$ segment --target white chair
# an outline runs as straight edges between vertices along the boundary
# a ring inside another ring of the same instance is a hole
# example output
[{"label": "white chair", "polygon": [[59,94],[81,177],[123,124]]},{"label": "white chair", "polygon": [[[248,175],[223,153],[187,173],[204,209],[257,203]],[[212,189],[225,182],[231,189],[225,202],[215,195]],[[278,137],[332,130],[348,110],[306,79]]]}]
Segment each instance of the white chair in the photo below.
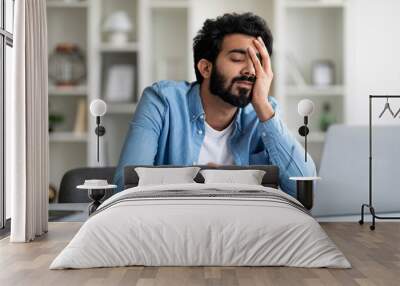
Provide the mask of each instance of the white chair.
[{"label": "white chair", "polygon": [[[368,126],[356,126],[334,125],[328,130],[322,156],[319,176],[323,179],[316,182],[314,206],[312,210],[313,216],[319,216],[359,215],[362,203],[368,203],[369,181],[369,139]],[[373,169],[372,184],[373,204],[377,213],[400,212],[400,126],[373,126],[372,147]]]}]

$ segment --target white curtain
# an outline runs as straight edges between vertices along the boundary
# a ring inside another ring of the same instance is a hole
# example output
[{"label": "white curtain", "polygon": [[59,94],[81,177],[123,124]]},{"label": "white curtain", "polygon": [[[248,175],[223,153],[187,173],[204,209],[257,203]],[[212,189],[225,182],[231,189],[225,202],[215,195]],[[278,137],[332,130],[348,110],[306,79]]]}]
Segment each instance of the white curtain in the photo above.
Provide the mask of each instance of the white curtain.
[{"label": "white curtain", "polygon": [[6,157],[8,169],[6,185],[11,191],[11,231],[10,242],[27,242],[32,240],[46,232],[48,228],[48,184],[49,180],[48,127],[48,93],[47,89],[48,67],[46,5],[46,0],[19,0],[15,2],[14,60],[13,87],[12,97],[8,99],[6,114],[6,148],[7,152]]}]

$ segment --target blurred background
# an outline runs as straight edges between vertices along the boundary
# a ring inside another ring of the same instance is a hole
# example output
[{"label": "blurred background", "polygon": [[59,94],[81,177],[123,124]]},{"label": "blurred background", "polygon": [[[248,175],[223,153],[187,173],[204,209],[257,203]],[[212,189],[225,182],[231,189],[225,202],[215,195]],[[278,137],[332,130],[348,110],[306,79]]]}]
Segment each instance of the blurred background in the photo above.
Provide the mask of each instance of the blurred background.
[{"label": "blurred background", "polygon": [[[305,140],[296,133],[303,120],[297,112],[297,103],[305,97],[314,101],[315,109],[310,119],[309,151],[319,169],[326,132],[332,124],[368,125],[368,94],[400,94],[400,40],[399,36],[400,18],[400,0],[185,0],[48,0],[47,11],[49,66],[49,99],[50,173],[51,187],[56,195],[50,199],[55,202],[62,175],[68,170],[83,166],[116,166],[122,146],[132,116],[143,89],[155,81],[166,79],[191,81],[195,80],[192,56],[192,40],[207,18],[213,18],[227,12],[253,12],[264,18],[272,30],[274,37],[273,71],[275,76],[271,95],[277,97],[283,112],[283,120],[301,143]],[[106,100],[109,110],[102,121],[107,131],[101,140],[100,165],[96,159],[95,119],[88,113],[88,104],[95,98]],[[399,120],[385,115],[376,124],[399,124]],[[392,99],[391,103],[395,110],[400,109],[400,100]],[[382,109],[385,102],[376,104],[377,111]]]}]

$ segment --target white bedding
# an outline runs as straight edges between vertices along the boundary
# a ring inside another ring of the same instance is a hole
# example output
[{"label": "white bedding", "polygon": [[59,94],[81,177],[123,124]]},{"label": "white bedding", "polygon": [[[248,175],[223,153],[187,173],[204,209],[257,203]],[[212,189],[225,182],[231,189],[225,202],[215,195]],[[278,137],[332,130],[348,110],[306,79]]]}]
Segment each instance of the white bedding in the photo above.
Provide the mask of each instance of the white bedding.
[{"label": "white bedding", "polygon": [[[128,189],[111,197],[100,206],[97,212],[86,221],[72,240],[50,265],[50,269],[103,267],[135,265],[156,266],[192,266],[196,265],[241,266],[281,266],[351,268],[350,264],[341,252],[330,239],[315,219],[295,205],[300,203],[282,191],[261,186],[232,184],[201,184],[194,183],[159,186],[144,186]],[[165,192],[171,190],[177,190],[201,193],[243,191],[247,195],[220,197],[201,197],[177,195],[172,197],[121,199],[128,196],[147,195],[143,192]],[[246,191],[262,191],[272,199],[248,196]]]}]

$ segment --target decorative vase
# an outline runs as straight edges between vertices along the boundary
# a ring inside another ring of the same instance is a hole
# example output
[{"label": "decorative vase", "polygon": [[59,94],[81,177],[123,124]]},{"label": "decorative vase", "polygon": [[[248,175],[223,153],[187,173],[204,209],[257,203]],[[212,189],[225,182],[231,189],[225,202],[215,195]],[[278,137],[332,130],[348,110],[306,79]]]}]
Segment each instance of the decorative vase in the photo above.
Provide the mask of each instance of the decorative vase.
[{"label": "decorative vase", "polygon": [[312,63],[312,84],[319,87],[324,87],[329,86],[334,84],[334,75],[335,67],[333,62],[329,60],[319,60]]},{"label": "decorative vase", "polygon": [[121,10],[122,11],[117,11],[113,13],[107,17],[103,26],[103,31],[108,33],[108,40],[111,44],[116,45],[121,45],[126,44],[129,40],[129,32],[133,30],[133,26],[132,22],[130,18],[126,12]]},{"label": "decorative vase", "polygon": [[109,42],[113,44],[114,45],[123,45],[127,43],[128,41],[128,33],[119,31],[117,31],[109,34]]},{"label": "decorative vase", "polygon": [[84,79],[86,74],[86,70],[84,58],[78,46],[73,44],[64,43],[57,45],[54,51],[50,56],[49,61],[49,76],[51,80],[53,80],[56,85],[77,85]]}]

